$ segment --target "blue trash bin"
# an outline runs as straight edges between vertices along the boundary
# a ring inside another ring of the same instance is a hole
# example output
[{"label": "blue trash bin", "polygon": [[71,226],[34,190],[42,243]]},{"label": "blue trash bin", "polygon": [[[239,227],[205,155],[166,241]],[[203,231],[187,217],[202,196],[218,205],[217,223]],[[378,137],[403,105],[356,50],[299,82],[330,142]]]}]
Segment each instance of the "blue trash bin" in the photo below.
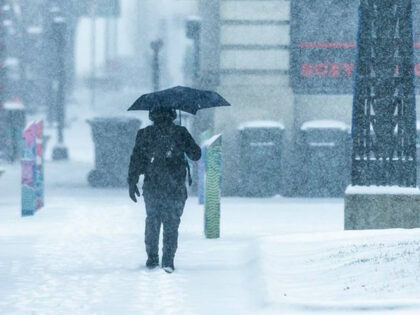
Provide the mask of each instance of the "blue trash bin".
[{"label": "blue trash bin", "polygon": [[272,121],[252,121],[241,125],[239,128],[240,142],[240,168],[241,172],[240,187],[240,195],[250,197],[270,197],[281,193],[282,189],[281,185],[282,183],[282,148],[284,133],[284,128],[282,124]]},{"label": "blue trash bin", "polygon": [[141,123],[139,119],[121,117],[117,118],[95,118],[87,121],[91,126],[95,149],[95,169],[90,172],[88,176],[88,181],[91,186],[96,187],[125,187],[127,184],[127,177],[130,158],[135,142],[136,135]]},{"label": "blue trash bin", "polygon": [[303,195],[309,197],[339,197],[344,195],[345,189],[350,182],[350,175],[351,163],[349,148],[349,139],[350,135],[348,126],[342,122],[331,120],[316,120],[305,122],[300,129],[299,141],[302,148],[301,152],[304,155],[302,159],[303,164],[300,183]]}]

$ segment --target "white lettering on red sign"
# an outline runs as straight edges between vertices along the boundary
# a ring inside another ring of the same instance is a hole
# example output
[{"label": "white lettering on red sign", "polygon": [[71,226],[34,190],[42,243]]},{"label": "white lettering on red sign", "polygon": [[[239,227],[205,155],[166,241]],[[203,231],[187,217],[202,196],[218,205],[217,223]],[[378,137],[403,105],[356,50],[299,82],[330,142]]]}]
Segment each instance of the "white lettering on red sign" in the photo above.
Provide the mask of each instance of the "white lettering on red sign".
[{"label": "white lettering on red sign", "polygon": [[[308,77],[350,77],[353,75],[354,67],[354,63],[318,63],[314,64],[310,63],[303,63],[301,66],[301,76]],[[420,63],[414,65],[414,70],[415,76],[420,77]],[[396,65],[395,70],[395,76],[398,76],[400,73],[400,69],[398,65]]]}]

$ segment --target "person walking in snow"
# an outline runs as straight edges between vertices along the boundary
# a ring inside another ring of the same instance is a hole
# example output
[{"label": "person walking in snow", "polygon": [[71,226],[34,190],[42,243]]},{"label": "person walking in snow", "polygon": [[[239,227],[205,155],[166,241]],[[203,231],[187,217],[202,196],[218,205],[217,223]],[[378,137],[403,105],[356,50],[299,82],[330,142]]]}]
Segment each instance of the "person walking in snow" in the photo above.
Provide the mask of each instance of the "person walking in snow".
[{"label": "person walking in snow", "polygon": [[130,197],[135,203],[140,195],[137,185],[140,175],[144,174],[143,195],[146,207],[145,244],[147,256],[146,267],[152,269],[159,266],[159,237],[161,225],[163,225],[162,267],[166,272],[171,273],[175,270],[174,259],[178,244],[178,229],[187,197],[186,179],[187,173],[191,185],[191,177],[186,156],[193,161],[199,160],[201,156],[201,150],[191,135],[185,127],[174,124],[177,115],[174,109],[158,107],[149,111],[149,118],[154,124],[138,131],[135,144],[130,161],[128,179]]}]

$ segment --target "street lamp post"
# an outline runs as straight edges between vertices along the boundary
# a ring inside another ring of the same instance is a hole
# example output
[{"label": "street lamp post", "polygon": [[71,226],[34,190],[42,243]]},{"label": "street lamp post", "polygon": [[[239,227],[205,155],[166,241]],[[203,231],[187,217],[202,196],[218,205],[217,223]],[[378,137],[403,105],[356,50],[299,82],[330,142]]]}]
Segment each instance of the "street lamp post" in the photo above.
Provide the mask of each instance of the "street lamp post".
[{"label": "street lamp post", "polygon": [[56,105],[57,131],[57,136],[58,142],[53,151],[53,160],[61,160],[68,159],[68,151],[64,144],[64,139],[63,132],[65,117],[65,84],[66,80],[65,65],[65,48],[66,22],[64,17],[58,16],[53,19],[53,27],[54,41],[56,48],[56,56],[57,60],[56,63],[57,67],[56,71],[57,75],[57,79],[55,83]]},{"label": "street lamp post", "polygon": [[[5,100],[5,94],[4,87],[6,84],[7,77],[6,74],[6,69],[4,65],[7,57],[6,49],[6,31],[4,26],[3,25],[5,19],[5,15],[3,11],[4,2],[6,2],[4,0],[0,0],[0,22],[2,27],[0,27],[0,111],[3,107],[3,104]],[[2,126],[0,126],[1,130]]]},{"label": "street lamp post", "polygon": [[186,34],[187,38],[192,39],[194,47],[193,64],[193,81],[192,83],[194,87],[198,87],[200,84],[200,80],[199,76],[200,70],[200,45],[201,23],[201,19],[196,17],[190,17],[186,22]]},{"label": "street lamp post", "polygon": [[163,46],[163,43],[161,39],[156,40],[151,42],[151,47],[153,51],[152,73],[153,88],[155,92],[156,91],[159,90],[160,86],[160,72],[159,53]]},{"label": "street lamp post", "polygon": [[57,64],[56,60],[51,60],[51,53],[53,56],[56,51],[56,46],[55,39],[56,35],[54,32],[54,19],[60,15],[60,9],[55,5],[51,7],[47,7],[45,14],[44,21],[44,37],[42,63],[45,73],[43,74],[44,86],[45,90],[44,93],[45,101],[47,108],[47,120],[50,125],[57,121],[56,112],[56,101],[54,98],[54,83],[57,79]]}]

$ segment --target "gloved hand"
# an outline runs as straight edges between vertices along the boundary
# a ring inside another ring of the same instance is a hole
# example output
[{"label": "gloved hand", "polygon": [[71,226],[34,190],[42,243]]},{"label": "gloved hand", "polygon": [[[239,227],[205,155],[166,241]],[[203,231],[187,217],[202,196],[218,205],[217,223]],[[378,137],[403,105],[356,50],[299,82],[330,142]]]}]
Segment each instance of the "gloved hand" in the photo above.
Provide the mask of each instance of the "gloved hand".
[{"label": "gloved hand", "polygon": [[136,183],[130,183],[129,186],[129,195],[131,199],[135,202],[137,202],[136,195],[139,197],[140,196],[140,192],[139,191]]}]

